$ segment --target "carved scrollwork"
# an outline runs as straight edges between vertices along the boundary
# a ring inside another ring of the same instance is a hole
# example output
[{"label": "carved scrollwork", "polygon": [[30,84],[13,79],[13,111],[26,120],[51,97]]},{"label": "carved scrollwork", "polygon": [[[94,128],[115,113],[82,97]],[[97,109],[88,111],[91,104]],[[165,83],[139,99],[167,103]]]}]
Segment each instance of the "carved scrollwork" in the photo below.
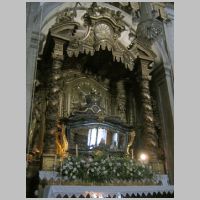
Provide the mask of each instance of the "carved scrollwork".
[{"label": "carved scrollwork", "polygon": [[76,14],[73,9],[69,8],[66,8],[66,9],[59,13],[56,19],[56,24],[58,24],[68,22],[74,21],[74,17],[76,17]]},{"label": "carved scrollwork", "polygon": [[131,14],[134,21],[138,18],[140,17],[139,2],[110,2],[108,3],[116,7],[117,7],[127,13]]},{"label": "carved scrollwork", "polygon": [[[139,56],[142,58],[147,58],[153,60],[155,57],[154,53],[142,43],[139,39],[133,38],[134,40],[128,48],[126,47],[118,40],[121,35],[121,33],[125,31],[124,17],[120,11],[115,11],[105,7],[100,6],[95,2],[87,9],[85,14],[82,17],[80,16],[81,21],[85,22],[85,27],[84,24],[77,21],[77,16],[76,9],[68,9],[61,12],[58,17],[55,25],[51,29],[51,34],[52,36],[69,42],[67,49],[67,55],[70,57],[74,56],[77,57],[81,53],[90,54],[92,57],[96,51],[103,50],[107,49],[112,52],[113,56],[113,60],[124,63],[127,68],[133,71],[134,64],[134,60]],[[57,41],[52,57],[54,58],[55,62],[63,60],[63,54],[62,41]],[[151,25],[153,32],[155,32],[156,22]],[[135,32],[131,34],[135,36]]]},{"label": "carved scrollwork", "polygon": [[114,14],[115,12],[109,9],[104,7],[98,6],[96,2],[94,2],[94,4],[93,2],[88,10],[88,14],[92,17],[96,17],[103,16],[107,14],[107,15]]},{"label": "carved scrollwork", "polygon": [[86,24],[92,25],[92,19],[98,18],[101,17],[106,19],[112,19],[114,23],[118,25],[118,30],[121,31],[125,29],[124,24],[122,20],[124,17],[121,13],[120,11],[115,11],[105,7],[98,6],[96,2],[93,2],[84,15],[83,18],[84,19],[86,20]]}]

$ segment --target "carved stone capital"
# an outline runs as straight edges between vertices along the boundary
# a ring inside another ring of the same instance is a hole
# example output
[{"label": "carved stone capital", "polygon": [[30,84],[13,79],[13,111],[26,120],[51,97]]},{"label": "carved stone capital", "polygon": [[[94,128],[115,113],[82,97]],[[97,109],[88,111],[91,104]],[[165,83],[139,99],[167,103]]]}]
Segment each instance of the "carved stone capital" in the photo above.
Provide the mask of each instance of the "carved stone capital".
[{"label": "carved stone capital", "polygon": [[163,27],[161,22],[156,19],[151,18],[140,22],[138,25],[136,33],[137,37],[141,42],[146,43],[150,46],[152,45],[152,43],[160,37],[162,36],[163,32]]}]

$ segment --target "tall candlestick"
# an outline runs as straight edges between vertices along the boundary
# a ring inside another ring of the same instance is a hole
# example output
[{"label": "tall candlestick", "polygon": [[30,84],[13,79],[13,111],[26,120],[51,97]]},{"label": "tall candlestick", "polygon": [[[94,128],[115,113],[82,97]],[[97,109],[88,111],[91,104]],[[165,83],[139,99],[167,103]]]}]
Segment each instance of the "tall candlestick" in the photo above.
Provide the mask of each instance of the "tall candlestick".
[{"label": "tall candlestick", "polygon": [[62,175],[63,161],[61,157],[60,160],[60,182],[59,182],[61,186],[62,180]]},{"label": "tall candlestick", "polygon": [[134,158],[133,151],[133,149],[131,149],[132,160]]},{"label": "tall candlestick", "polygon": [[56,169],[56,165],[57,159],[57,155],[55,155],[54,164],[54,172]]},{"label": "tall candlestick", "polygon": [[76,157],[78,157],[78,144],[76,144]]},{"label": "tall candlestick", "polygon": [[60,158],[60,166],[62,172],[62,158]]},{"label": "tall candlestick", "polygon": [[[54,163],[53,170],[54,177],[55,177],[56,165],[57,159],[57,155],[55,155]],[[55,179],[53,177],[53,185],[55,183]]]}]

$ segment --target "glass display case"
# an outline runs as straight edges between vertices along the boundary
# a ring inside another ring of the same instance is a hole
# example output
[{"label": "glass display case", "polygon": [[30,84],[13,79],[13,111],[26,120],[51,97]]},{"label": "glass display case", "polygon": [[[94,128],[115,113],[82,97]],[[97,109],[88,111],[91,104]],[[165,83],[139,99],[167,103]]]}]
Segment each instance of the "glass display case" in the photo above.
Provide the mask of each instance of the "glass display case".
[{"label": "glass display case", "polygon": [[128,138],[126,132],[123,132],[119,129],[117,130],[111,127],[105,125],[95,124],[91,124],[93,125],[87,124],[89,125],[82,125],[74,127],[70,127],[67,134],[69,143],[69,152],[73,154],[75,154],[76,148],[78,148],[79,155],[80,154],[90,154],[94,149],[98,147],[102,147],[106,149],[107,151],[112,152],[125,152],[126,147]]}]

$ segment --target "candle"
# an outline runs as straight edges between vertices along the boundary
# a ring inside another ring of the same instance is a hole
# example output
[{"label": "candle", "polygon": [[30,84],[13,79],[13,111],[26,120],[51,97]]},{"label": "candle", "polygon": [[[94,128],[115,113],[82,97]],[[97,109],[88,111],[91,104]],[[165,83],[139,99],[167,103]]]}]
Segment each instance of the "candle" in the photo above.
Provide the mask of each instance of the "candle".
[{"label": "candle", "polygon": [[131,149],[132,160],[134,158],[133,151],[133,149]]},{"label": "candle", "polygon": [[60,166],[62,172],[62,158],[60,158]]},{"label": "candle", "polygon": [[76,157],[78,157],[78,144],[76,144]]},{"label": "candle", "polygon": [[[55,177],[56,165],[57,159],[57,155],[55,155],[54,163],[53,170],[54,177]],[[53,177],[53,185],[55,183],[55,179]]]},{"label": "candle", "polygon": [[60,160],[60,182],[59,182],[61,186],[62,180],[62,173],[63,165],[63,161],[61,157]]},{"label": "candle", "polygon": [[54,164],[54,172],[56,169],[56,165],[57,159],[57,155],[55,155]]}]

